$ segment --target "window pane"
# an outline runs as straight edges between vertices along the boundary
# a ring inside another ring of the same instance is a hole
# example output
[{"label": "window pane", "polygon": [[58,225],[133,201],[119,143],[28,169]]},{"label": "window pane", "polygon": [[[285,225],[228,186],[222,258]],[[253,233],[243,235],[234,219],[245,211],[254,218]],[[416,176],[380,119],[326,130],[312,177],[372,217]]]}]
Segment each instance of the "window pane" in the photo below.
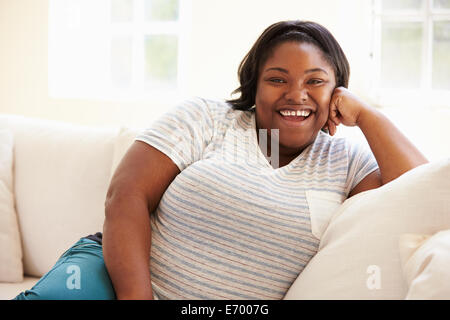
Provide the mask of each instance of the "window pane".
[{"label": "window pane", "polygon": [[171,35],[152,35],[146,37],[145,44],[146,74],[146,79],[154,86],[167,86],[172,87],[176,86],[177,70],[177,63],[178,45],[177,36]]},{"label": "window pane", "polygon": [[132,20],[133,12],[133,0],[111,0],[111,21],[114,22],[127,22]]},{"label": "window pane", "polygon": [[112,82],[115,87],[127,87],[131,84],[132,76],[132,40],[131,36],[116,36],[112,39],[111,46],[111,78]]},{"label": "window pane", "polygon": [[422,56],[422,23],[408,22],[403,23],[395,22],[382,22],[382,29],[381,64],[381,86],[385,88],[417,88],[420,84],[420,79]]},{"label": "window pane", "polygon": [[145,3],[146,19],[152,21],[176,21],[178,18],[179,0],[146,0]]},{"label": "window pane", "polygon": [[434,0],[433,3],[434,8],[439,9],[450,9],[450,0]]},{"label": "window pane", "polygon": [[434,34],[433,43],[433,66],[432,85],[434,89],[443,89],[450,90],[450,60],[449,56],[450,50],[450,21],[441,21],[434,23],[433,34]]},{"label": "window pane", "polygon": [[385,10],[389,11],[396,10],[412,10],[416,11],[421,9],[424,3],[424,0],[382,0],[382,9]]}]

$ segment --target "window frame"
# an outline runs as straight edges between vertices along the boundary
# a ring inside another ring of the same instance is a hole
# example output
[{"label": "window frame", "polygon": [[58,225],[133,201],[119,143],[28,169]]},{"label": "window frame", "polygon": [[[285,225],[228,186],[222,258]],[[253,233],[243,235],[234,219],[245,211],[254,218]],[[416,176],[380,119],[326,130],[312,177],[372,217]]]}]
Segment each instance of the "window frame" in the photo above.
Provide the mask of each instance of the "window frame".
[{"label": "window frame", "polygon": [[[433,0],[423,0],[423,7],[418,11],[405,9],[404,11],[400,9],[389,11],[383,11],[381,7],[382,0],[372,0],[372,26],[373,30],[372,41],[372,61],[374,73],[373,85],[370,95],[377,104],[384,106],[411,106],[421,108],[425,107],[432,108],[450,107],[446,101],[450,100],[450,90],[434,89],[432,87],[433,49],[433,23],[436,21],[450,21],[450,9],[433,9]],[[380,85],[381,79],[381,33],[383,21],[408,22],[421,22],[423,27],[421,73],[419,89],[404,89],[384,88]]]}]

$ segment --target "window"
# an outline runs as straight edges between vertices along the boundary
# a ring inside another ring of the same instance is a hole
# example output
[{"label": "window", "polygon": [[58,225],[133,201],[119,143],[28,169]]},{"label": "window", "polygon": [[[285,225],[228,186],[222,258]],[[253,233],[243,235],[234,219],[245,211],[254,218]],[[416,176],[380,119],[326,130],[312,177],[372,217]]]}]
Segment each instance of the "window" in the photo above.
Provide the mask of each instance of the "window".
[{"label": "window", "polygon": [[373,57],[375,73],[373,96],[382,104],[399,104],[403,103],[426,106],[434,106],[447,105],[450,94],[450,0],[373,0],[374,32],[374,44]]},{"label": "window", "polygon": [[63,98],[115,100],[157,99],[168,95],[172,96],[182,94],[185,75],[185,69],[183,63],[189,26],[188,0],[50,0],[49,13],[49,91],[50,97]]}]

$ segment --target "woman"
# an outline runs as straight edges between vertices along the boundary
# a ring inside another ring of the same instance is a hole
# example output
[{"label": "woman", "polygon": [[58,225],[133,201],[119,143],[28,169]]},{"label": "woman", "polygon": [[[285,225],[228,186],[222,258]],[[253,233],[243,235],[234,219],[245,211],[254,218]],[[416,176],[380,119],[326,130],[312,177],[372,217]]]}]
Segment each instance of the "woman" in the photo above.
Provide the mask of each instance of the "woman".
[{"label": "woman", "polygon": [[[336,39],[323,27],[313,22],[285,21],[274,24],[265,30],[241,63],[239,70],[240,87],[236,91],[241,97],[227,102],[211,101],[198,98],[188,101],[169,112],[138,136],[115,172],[107,196],[103,234],[82,239],[59,260],[53,269],[30,290],[19,295],[17,299],[107,299],[115,297],[121,299],[281,299],[297,276],[317,251],[320,239],[312,223],[308,190],[320,191],[325,199],[338,204],[355,194],[381,186],[427,160],[387,118],[348,91],[349,65]],[[371,152],[342,138],[332,138],[339,124],[359,127],[367,139]],[[81,280],[73,282],[73,274],[67,274],[68,265],[77,265]],[[331,136],[325,133],[320,129],[328,129]]]}]

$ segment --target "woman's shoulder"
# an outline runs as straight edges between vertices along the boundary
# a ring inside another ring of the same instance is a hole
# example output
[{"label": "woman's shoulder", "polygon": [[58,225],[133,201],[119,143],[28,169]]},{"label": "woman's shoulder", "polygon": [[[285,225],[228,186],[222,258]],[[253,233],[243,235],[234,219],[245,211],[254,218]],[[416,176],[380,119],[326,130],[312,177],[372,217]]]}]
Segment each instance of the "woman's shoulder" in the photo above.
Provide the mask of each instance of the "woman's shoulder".
[{"label": "woman's shoulder", "polygon": [[251,119],[252,111],[245,111],[234,109],[231,104],[223,100],[207,98],[195,96],[185,101],[186,104],[202,112],[213,122],[222,127],[228,127],[237,120],[239,123],[243,122],[248,123]]},{"label": "woman's shoulder", "polygon": [[316,137],[315,142],[314,140],[314,145],[317,149],[318,147],[322,148],[326,147],[328,148],[331,146],[348,143],[347,139],[344,137],[338,137],[332,136],[326,132],[320,130]]},{"label": "woman's shoulder", "polygon": [[344,153],[348,153],[350,149],[358,148],[352,140],[344,136],[336,137],[337,136],[332,136],[325,132],[319,131],[317,136],[312,147],[312,153],[316,153],[329,156],[338,157]]},{"label": "woman's shoulder", "polygon": [[200,103],[204,105],[212,114],[216,116],[225,115],[231,115],[236,116],[241,114],[246,111],[244,111],[238,110],[233,108],[232,105],[225,100],[216,99],[200,97],[197,96],[192,98],[192,101],[197,101],[197,103]]},{"label": "woman's shoulder", "polygon": [[313,153],[327,155],[330,160],[341,159],[344,157],[347,158],[353,158],[360,154],[366,153],[371,150],[368,145],[367,141],[345,136],[332,136],[327,133],[320,131],[314,143],[313,149]]}]

